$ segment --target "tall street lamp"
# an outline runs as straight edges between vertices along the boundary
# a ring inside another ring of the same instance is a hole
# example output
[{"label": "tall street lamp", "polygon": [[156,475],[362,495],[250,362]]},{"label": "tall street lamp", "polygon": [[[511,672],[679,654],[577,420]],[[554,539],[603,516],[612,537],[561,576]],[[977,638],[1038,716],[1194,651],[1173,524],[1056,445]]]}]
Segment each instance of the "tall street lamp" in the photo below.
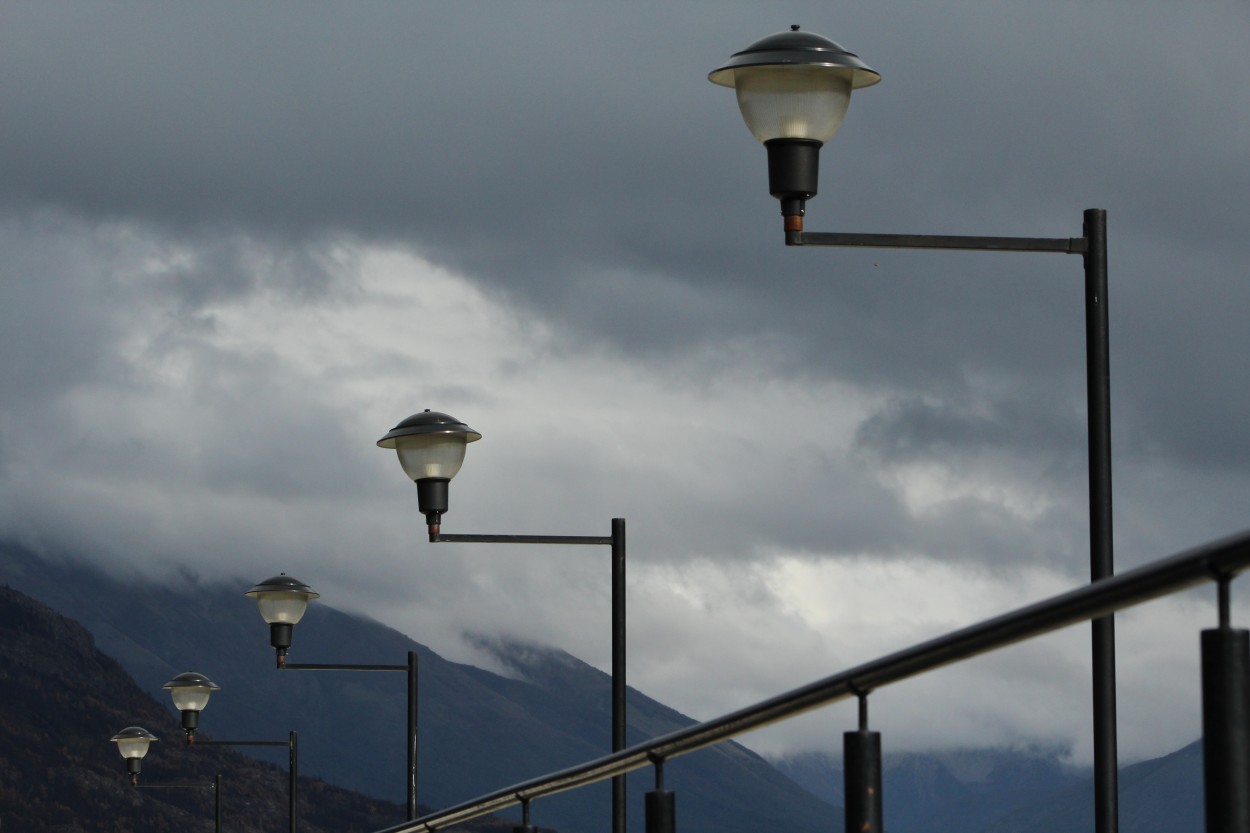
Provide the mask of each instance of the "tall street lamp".
[{"label": "tall street lamp", "polygon": [[221,690],[219,686],[198,672],[184,672],[162,686],[170,692],[175,706],[181,713],[188,746],[213,746],[286,747],[288,751],[288,809],[289,833],[297,833],[298,732],[290,730],[287,741],[249,740],[197,740],[195,732],[199,724],[199,713],[207,704],[210,692]]},{"label": "tall street lamp", "polygon": [[[486,543],[603,546],[610,546],[612,582],[611,622],[612,656],[611,688],[612,752],[621,751],[626,745],[626,597],[625,591],[626,525],[623,518],[612,518],[610,536],[590,536],[446,534],[441,533],[441,517],[448,509],[449,482],[461,468],[467,444],[481,439],[481,434],[453,417],[427,409],[403,420],[376,443],[379,447],[395,450],[404,473],[415,482],[418,492],[418,509],[426,517],[430,543]],[[626,781],[623,775],[612,779],[612,833],[625,833]]]},{"label": "tall street lamp", "polygon": [[[1110,427],[1110,387],[1107,288],[1106,211],[1097,208],[1084,211],[1081,238],[1025,238],[804,232],[805,202],[817,194],[819,148],[833,137],[847,110],[853,90],[878,83],[880,75],[836,42],[793,26],[790,31],[768,36],[735,53],[725,65],[709,73],[710,82],[735,89],[744,122],[767,149],[770,193],[780,201],[786,246],[907,248],[1067,253],[1082,255],[1085,279],[1086,352],[1091,582],[1113,575]],[[1092,621],[1093,723],[1095,769],[1095,828],[1098,833],[1115,833],[1118,826],[1114,621],[1110,615]]]},{"label": "tall street lamp", "polygon": [[270,626],[271,645],[276,651],[276,666],[279,670],[401,672],[407,674],[407,723],[406,727],[407,765],[406,804],[407,820],[415,820],[417,815],[418,750],[418,660],[416,651],[407,651],[407,663],[403,665],[323,663],[291,663],[286,661],[287,651],[292,644],[293,628],[302,618],[310,601],[321,596],[307,585],[295,578],[284,573],[265,580],[252,587],[245,595],[256,599],[261,616]]},{"label": "tall street lamp", "polygon": [[131,786],[138,788],[157,789],[210,788],[214,790],[215,826],[215,833],[222,833],[221,789],[221,774],[216,774],[213,782],[205,783],[157,784],[138,784],[138,776],[141,770],[140,763],[147,753],[151,742],[159,739],[142,727],[130,726],[115,734],[110,740],[117,744],[118,750],[127,763]]}]

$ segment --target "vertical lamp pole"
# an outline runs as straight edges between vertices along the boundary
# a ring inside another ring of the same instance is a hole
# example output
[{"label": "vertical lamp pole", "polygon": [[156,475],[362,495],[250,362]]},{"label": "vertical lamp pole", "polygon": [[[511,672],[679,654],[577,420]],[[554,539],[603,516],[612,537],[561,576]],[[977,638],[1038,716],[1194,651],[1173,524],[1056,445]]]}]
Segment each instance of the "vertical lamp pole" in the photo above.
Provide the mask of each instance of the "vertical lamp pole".
[{"label": "vertical lamp pole", "polygon": [[[612,642],[611,705],[611,739],[613,752],[624,750],[626,743],[626,524],[623,518],[612,518],[610,536],[462,534],[441,533],[441,517],[448,509],[448,484],[461,467],[467,444],[481,439],[481,434],[449,415],[427,409],[405,419],[378,441],[379,447],[395,450],[405,473],[417,485],[419,510],[426,516],[430,543],[481,543],[608,546],[611,554],[611,636]],[[626,813],[626,788],[625,775],[612,778],[612,833],[625,833]]]},{"label": "vertical lamp pole", "polygon": [[[790,31],[768,36],[735,53],[724,66],[708,74],[711,82],[734,89],[746,125],[767,149],[770,193],[780,200],[786,246],[905,248],[1066,253],[1082,255],[1085,278],[1086,351],[1091,582],[1113,575],[1106,212],[1098,208],[1084,211],[1083,236],[1074,238],[1025,238],[804,232],[805,202],[817,194],[819,151],[840,126],[854,89],[879,83],[880,75],[837,43],[794,26]],[[1092,622],[1093,731],[1095,766],[1095,828],[1098,833],[1114,833],[1118,830],[1117,763],[1114,620],[1109,614]]]},{"label": "vertical lamp pole", "polygon": [[418,741],[418,659],[415,651],[408,651],[405,665],[320,663],[290,663],[286,661],[287,651],[292,643],[293,626],[302,619],[309,601],[320,597],[309,586],[291,576],[280,574],[258,584],[244,594],[256,599],[261,616],[270,626],[271,646],[275,648],[277,668],[281,670],[329,671],[401,672],[407,674],[407,707],[406,744],[407,750],[406,805],[407,821],[417,819]]}]

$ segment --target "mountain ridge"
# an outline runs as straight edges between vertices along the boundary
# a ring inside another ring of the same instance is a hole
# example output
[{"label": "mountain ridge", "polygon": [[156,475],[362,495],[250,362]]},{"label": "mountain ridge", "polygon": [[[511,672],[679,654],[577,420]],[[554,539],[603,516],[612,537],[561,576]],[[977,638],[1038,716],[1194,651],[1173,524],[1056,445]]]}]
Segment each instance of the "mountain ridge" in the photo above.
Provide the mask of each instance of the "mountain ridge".
[{"label": "mountain ridge", "polygon": [[[23,549],[0,545],[0,578],[80,620],[106,652],[115,656],[149,694],[169,702],[160,685],[182,671],[200,670],[221,686],[200,717],[205,732],[263,737],[296,729],[301,733],[301,771],[390,800],[402,798],[406,756],[403,740],[406,706],[404,675],[276,671],[263,623],[241,589],[186,580],[180,589],[156,583],[126,583],[82,562],[48,563]],[[566,653],[537,645],[511,654],[499,643],[517,674],[510,677],[447,660],[392,628],[318,604],[311,607],[296,629],[291,662],[395,663],[415,649],[420,669],[419,799],[424,805],[447,806],[610,753],[610,677]],[[790,833],[824,833],[841,828],[841,812],[811,795],[746,748],[732,742],[681,757],[665,766],[666,787],[678,792],[678,822],[687,833],[723,833],[761,825],[780,826]],[[571,833],[601,829],[610,801],[609,784],[603,783],[533,802],[534,823]],[[696,722],[630,688],[627,699],[631,745]],[[653,788],[651,772],[641,771],[629,775],[629,830],[643,829],[642,794]],[[337,742],[330,736],[350,726],[351,743]]]}]

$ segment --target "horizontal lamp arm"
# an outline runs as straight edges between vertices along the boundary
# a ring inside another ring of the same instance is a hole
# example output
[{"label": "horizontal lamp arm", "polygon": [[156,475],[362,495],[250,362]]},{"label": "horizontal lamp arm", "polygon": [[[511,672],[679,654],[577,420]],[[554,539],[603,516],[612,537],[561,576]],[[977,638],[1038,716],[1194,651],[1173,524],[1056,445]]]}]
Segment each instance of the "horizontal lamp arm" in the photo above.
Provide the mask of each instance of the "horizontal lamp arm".
[{"label": "horizontal lamp arm", "polygon": [[611,546],[613,542],[612,536],[567,536],[468,534],[439,534],[430,536],[431,543],[491,543],[538,544],[597,545]]},{"label": "horizontal lamp arm", "polygon": [[1073,254],[1084,254],[1089,246],[1086,238],[1041,238],[878,234],[787,231],[786,245],[799,246],[937,249],[983,251],[1047,252]]},{"label": "horizontal lamp arm", "polygon": [[335,664],[313,663],[286,663],[279,667],[284,670],[336,671],[367,671],[408,672],[410,668],[406,665],[374,664]]}]

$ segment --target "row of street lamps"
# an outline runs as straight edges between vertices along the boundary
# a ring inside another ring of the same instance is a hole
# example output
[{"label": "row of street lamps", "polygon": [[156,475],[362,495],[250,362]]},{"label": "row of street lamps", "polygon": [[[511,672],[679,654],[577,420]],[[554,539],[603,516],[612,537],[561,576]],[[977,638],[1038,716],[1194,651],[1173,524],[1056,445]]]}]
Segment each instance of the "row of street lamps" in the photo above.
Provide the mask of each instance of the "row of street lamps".
[{"label": "row of street lamps", "polygon": [[[214,746],[287,747],[289,756],[288,783],[288,833],[296,833],[298,823],[297,800],[298,766],[298,732],[291,730],[286,741],[262,740],[198,740],[196,734],[199,724],[199,714],[207,705],[212,693],[221,690],[219,686],[200,672],[184,672],[161,686],[169,691],[175,708],[181,714],[181,723],[188,746]],[[131,785],[136,787],[165,788],[210,786],[214,789],[218,833],[221,825],[221,783],[219,774],[212,785],[196,784],[139,784],[142,761],[149,751],[151,743],[159,739],[143,727],[131,726],[120,731],[111,738],[126,763]]]},{"label": "row of street lamps", "polygon": [[[711,82],[734,89],[743,119],[767,150],[770,193],[780,201],[786,246],[917,248],[1081,254],[1085,268],[1091,579],[1095,581],[1112,575],[1109,384],[1105,211],[1086,210],[1081,238],[1021,238],[804,232],[806,202],[818,193],[819,152],[841,125],[854,90],[877,84],[882,77],[858,57],[831,40],[796,27],[762,39],[741,50],[708,76]],[[467,445],[482,435],[448,414],[427,410],[404,419],[376,444],[395,451],[405,473],[417,485],[419,510],[426,518],[430,542],[604,545],[612,548],[613,592],[613,752],[622,750],[625,742],[625,520],[614,518],[610,536],[443,535],[440,524],[449,507],[449,483],[462,466]],[[298,670],[405,670],[409,673],[408,774],[408,820],[416,813],[416,661],[411,652],[407,666],[357,666],[294,664],[285,661],[293,630],[317,592],[285,573],[262,582],[250,590],[269,629],[279,668]],[[1097,833],[1114,833],[1117,828],[1114,651],[1114,624],[1109,616],[1093,622],[1095,786],[1095,825]],[[867,730],[867,694],[860,696],[860,727],[845,738],[847,830],[881,832],[880,736]],[[185,674],[168,683],[190,741],[201,709],[216,686],[201,675]],[[657,791],[647,797],[647,829],[653,833],[674,830],[672,794],[662,790],[661,762],[657,762]],[[114,736],[134,778],[152,736],[135,726]],[[614,781],[612,821],[613,833],[625,833],[624,776]],[[523,827],[529,825],[526,803]]]}]

